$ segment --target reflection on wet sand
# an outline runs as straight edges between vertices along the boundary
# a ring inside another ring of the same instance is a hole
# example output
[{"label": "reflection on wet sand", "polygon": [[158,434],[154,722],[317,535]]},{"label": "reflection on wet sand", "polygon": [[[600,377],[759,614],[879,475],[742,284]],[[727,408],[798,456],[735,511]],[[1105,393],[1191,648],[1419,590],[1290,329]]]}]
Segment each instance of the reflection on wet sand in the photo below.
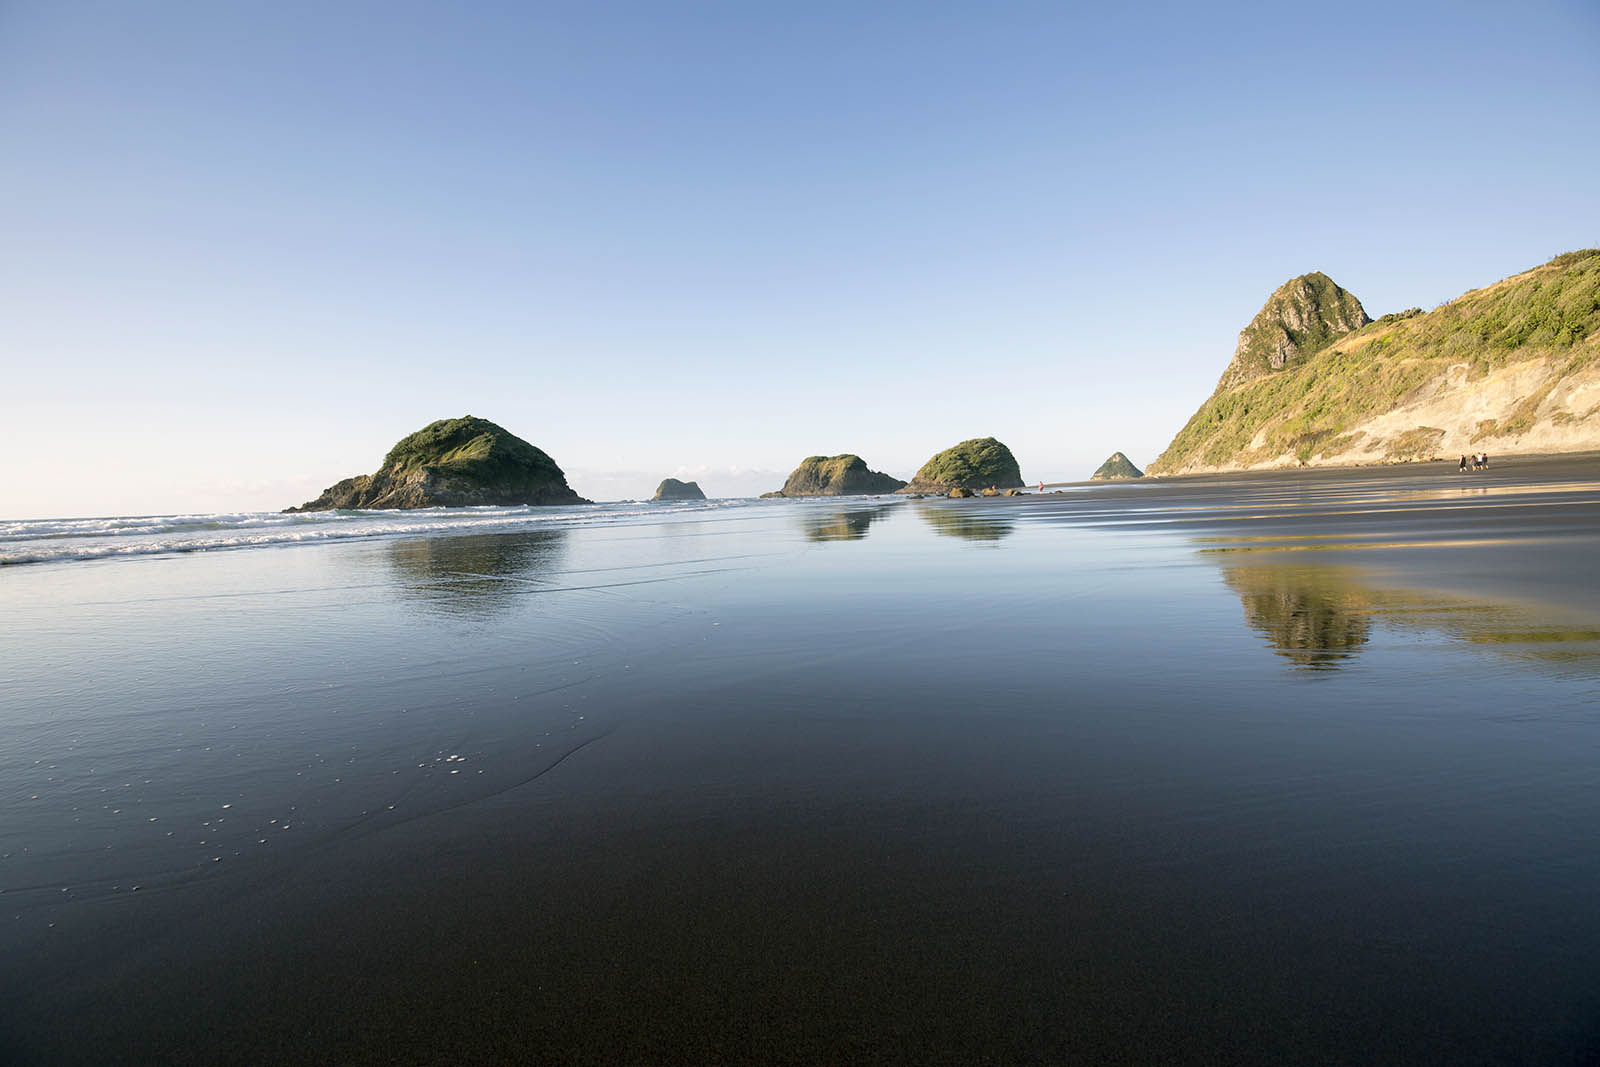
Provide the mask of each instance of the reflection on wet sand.
[{"label": "reflection on wet sand", "polygon": [[1593,628],[1595,620],[1562,619],[1560,610],[1533,605],[1483,602],[1437,592],[1389,586],[1380,576],[1353,567],[1307,565],[1264,559],[1223,567],[1222,579],[1241,600],[1247,623],[1264,636],[1275,653],[1290,661],[1296,669],[1331,670],[1346,664],[1370,641],[1376,627],[1387,625],[1411,631],[1431,631],[1459,641],[1492,647],[1495,652],[1521,660],[1554,665],[1588,674],[1600,674],[1600,629]]},{"label": "reflection on wet sand", "polygon": [[801,520],[806,539],[815,542],[848,541],[864,539],[872,525],[884,518],[899,505],[890,504],[824,514],[810,514],[802,516]]},{"label": "reflection on wet sand", "polygon": [[403,599],[449,615],[489,615],[508,608],[514,596],[527,592],[541,581],[560,569],[565,553],[567,534],[563,529],[541,531],[430,538],[392,542],[388,558],[396,576],[396,590]]},{"label": "reflection on wet sand", "polygon": [[1227,567],[1222,574],[1224,582],[1240,597],[1248,624],[1265,636],[1275,652],[1300,668],[1315,670],[1335,669],[1369,641],[1372,625],[1369,606],[1348,581],[1340,581],[1337,569],[1278,565],[1244,566]]},{"label": "reflection on wet sand", "polygon": [[[1010,517],[983,513],[963,507],[946,507],[918,505],[916,513],[940,535],[981,542],[996,543],[1012,533],[1014,528],[1014,522]],[[986,506],[979,503],[978,508]]]}]

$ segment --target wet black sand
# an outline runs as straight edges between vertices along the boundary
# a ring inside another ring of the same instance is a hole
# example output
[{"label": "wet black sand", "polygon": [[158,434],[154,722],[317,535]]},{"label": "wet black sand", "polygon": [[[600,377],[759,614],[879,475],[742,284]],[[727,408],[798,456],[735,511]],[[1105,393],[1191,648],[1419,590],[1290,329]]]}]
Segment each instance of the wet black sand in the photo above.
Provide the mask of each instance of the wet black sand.
[{"label": "wet black sand", "polygon": [[[1588,457],[1499,461],[1483,476],[1426,467],[1218,476],[1024,499],[768,506],[705,526],[357,547],[144,562],[140,572],[13,584],[37,668],[9,662],[3,676],[34,713],[6,719],[9,779],[38,794],[35,758],[149,771],[142,803],[177,823],[231,795],[250,829],[182,852],[97,814],[96,836],[7,792],[4,809],[32,821],[6,836],[1,1052],[16,1062],[819,1062],[1591,1062],[1600,1044],[1597,755],[1600,751],[1600,461]],[[294,805],[295,828],[251,852],[256,830]],[[87,766],[57,799],[90,810]]]}]

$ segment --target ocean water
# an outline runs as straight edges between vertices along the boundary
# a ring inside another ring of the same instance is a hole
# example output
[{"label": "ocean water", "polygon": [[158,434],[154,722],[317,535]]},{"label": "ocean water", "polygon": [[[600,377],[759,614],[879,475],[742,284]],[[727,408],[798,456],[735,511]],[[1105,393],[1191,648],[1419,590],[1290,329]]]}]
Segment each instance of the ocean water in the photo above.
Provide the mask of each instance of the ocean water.
[{"label": "ocean water", "polygon": [[[18,520],[0,520],[0,565],[74,561],[399,537],[432,537],[625,523],[641,517],[660,519],[659,504],[632,501],[556,508],[510,507],[441,508],[408,511],[330,511],[292,514],[279,512]],[[749,500],[673,503],[678,511],[699,512],[734,506],[749,506]]]},{"label": "ocean water", "polygon": [[1488,476],[1458,476],[1440,466],[1133,483],[1018,499],[777,501],[302,516],[240,515],[5,523],[0,535],[0,1059],[11,1062],[697,1061],[1590,1062],[1600,1049],[1600,790],[1600,461],[1582,458],[1501,462]]}]

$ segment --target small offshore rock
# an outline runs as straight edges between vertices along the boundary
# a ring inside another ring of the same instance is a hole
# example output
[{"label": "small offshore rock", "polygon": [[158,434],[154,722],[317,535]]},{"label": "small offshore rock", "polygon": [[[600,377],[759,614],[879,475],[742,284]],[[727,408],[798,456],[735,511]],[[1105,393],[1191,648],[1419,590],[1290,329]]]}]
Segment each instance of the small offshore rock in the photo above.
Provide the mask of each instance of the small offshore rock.
[{"label": "small offshore rock", "polygon": [[1142,478],[1144,473],[1138,468],[1121,452],[1117,450],[1091,475],[1091,480],[1103,481],[1108,480],[1129,480]]},{"label": "small offshore rock", "polygon": [[684,482],[670,477],[663,480],[659,485],[652,499],[654,501],[673,501],[677,500],[698,501],[704,501],[707,497],[695,481]]}]

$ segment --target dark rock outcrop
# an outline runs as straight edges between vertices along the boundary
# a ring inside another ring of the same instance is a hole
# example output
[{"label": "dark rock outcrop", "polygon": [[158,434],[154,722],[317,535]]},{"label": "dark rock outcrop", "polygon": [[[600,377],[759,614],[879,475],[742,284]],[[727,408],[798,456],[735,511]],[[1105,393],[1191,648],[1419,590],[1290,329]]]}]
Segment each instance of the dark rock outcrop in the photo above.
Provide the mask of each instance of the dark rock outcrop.
[{"label": "dark rock outcrop", "polygon": [[338,509],[405,509],[497,505],[553,505],[588,503],[570,488],[560,467],[544,452],[488,420],[469,416],[438,421],[402,439],[390,450],[377,473],[344,479],[323,492],[317,499],[285,511],[298,512]]},{"label": "dark rock outcrop", "polygon": [[1135,479],[1143,477],[1143,471],[1139,470],[1122,452],[1116,451],[1091,475],[1091,480],[1122,480]]},{"label": "dark rock outcrop", "polygon": [[992,487],[1003,489],[1023,486],[1019,465],[1007,446],[992,437],[966,440],[931,457],[901,492],[943,494],[956,487],[975,489]]},{"label": "dark rock outcrop", "polygon": [[803,497],[882,494],[894,493],[906,485],[904,481],[883,473],[872,471],[858,455],[842,454],[833,457],[813,456],[807,458],[790,474],[781,490],[762,496]]},{"label": "dark rock outcrop", "polygon": [[695,481],[684,482],[673,478],[666,478],[659,485],[654,495],[651,499],[655,501],[702,501],[707,498]]}]

